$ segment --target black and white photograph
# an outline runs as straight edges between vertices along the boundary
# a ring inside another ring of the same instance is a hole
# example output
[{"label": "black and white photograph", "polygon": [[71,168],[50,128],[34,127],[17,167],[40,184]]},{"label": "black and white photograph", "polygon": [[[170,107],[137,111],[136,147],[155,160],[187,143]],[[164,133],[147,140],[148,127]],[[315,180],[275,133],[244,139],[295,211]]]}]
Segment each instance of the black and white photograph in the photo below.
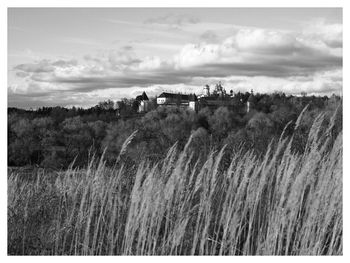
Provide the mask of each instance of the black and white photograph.
[{"label": "black and white photograph", "polygon": [[140,7],[83,7],[7,6],[7,84],[6,118],[7,156],[6,196],[7,204],[6,217],[7,229],[6,246],[7,256],[254,256],[343,256],[343,8],[334,0],[334,7]]}]

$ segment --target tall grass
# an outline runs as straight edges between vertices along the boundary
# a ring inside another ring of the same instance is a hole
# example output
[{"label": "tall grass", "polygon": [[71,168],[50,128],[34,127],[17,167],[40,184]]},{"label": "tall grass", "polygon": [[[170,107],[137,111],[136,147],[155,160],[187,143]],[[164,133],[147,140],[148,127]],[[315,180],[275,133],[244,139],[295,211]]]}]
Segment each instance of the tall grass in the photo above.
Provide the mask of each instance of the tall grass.
[{"label": "tall grass", "polygon": [[[328,122],[322,113],[315,119],[302,154],[292,149],[298,141],[299,118],[296,122],[293,135],[289,138],[282,134],[275,148],[272,143],[263,158],[257,158],[253,152],[234,152],[229,166],[222,163],[225,153],[225,147],[219,151],[211,151],[204,162],[194,159],[190,138],[182,152],[174,144],[163,161],[155,164],[142,160],[136,169],[128,167],[119,155],[117,164],[113,168],[106,167],[102,157],[99,161],[92,158],[86,170],[81,171],[71,168],[60,174],[38,174],[32,179],[24,180],[20,174],[12,173],[8,180],[8,254],[124,255],[342,255],[342,132],[334,134],[335,120],[340,113],[338,109]],[[127,139],[126,148],[134,134]]]}]

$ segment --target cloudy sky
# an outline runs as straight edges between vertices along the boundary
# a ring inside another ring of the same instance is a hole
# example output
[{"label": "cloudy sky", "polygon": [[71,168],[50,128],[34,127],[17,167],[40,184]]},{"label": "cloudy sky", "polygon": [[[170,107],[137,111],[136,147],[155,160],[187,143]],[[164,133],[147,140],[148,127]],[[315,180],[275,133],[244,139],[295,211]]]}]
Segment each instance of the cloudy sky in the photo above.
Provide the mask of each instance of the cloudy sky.
[{"label": "cloudy sky", "polygon": [[9,8],[8,13],[8,106],[12,106],[25,108],[57,105],[90,107],[105,99],[117,100],[124,97],[132,98],[144,91],[150,96],[154,96],[163,91],[174,91],[203,93],[203,85],[221,81],[227,90],[240,91],[272,92],[281,91],[290,94],[299,94],[303,91],[318,95],[342,94],[342,10],[338,8],[256,8],[252,9],[232,8],[203,9],[147,8],[132,9],[120,8],[67,8]]}]

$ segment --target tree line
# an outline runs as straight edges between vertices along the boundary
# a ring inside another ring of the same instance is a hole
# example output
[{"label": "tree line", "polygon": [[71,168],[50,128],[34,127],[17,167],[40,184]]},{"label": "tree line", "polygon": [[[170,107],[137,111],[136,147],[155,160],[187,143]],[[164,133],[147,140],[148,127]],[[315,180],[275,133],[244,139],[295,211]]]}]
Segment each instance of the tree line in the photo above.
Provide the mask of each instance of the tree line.
[{"label": "tree line", "polygon": [[[215,109],[203,108],[197,112],[188,109],[157,107],[156,98],[151,98],[150,111],[145,114],[137,114],[138,105],[135,100],[124,99],[115,103],[110,100],[98,103],[96,106],[86,109],[81,108],[45,107],[34,110],[26,110],[14,108],[8,108],[8,166],[15,166],[34,165],[56,169],[66,169],[73,161],[75,166],[84,167],[94,154],[100,156],[104,152],[107,164],[113,165],[125,139],[132,133],[137,130],[136,136],[128,147],[128,152],[125,156],[129,163],[138,163],[143,159],[156,161],[164,157],[167,151],[173,144],[177,143],[179,147],[183,147],[191,135],[193,140],[191,147],[195,148],[196,154],[205,156],[211,149],[219,149],[225,145],[229,151],[253,149],[257,156],[262,155],[266,150],[269,143],[283,132],[287,133],[294,128],[285,126],[291,121],[295,121],[302,110],[308,105],[301,127],[305,130],[305,135],[300,134],[300,144],[307,140],[306,135],[314,119],[322,111],[328,116],[342,103],[341,97],[289,96],[278,93],[272,94],[256,94],[254,104],[251,111],[247,113],[222,107]],[[239,102],[247,99],[247,94],[238,93],[233,99]],[[338,125],[341,130],[342,120],[338,119]]]}]

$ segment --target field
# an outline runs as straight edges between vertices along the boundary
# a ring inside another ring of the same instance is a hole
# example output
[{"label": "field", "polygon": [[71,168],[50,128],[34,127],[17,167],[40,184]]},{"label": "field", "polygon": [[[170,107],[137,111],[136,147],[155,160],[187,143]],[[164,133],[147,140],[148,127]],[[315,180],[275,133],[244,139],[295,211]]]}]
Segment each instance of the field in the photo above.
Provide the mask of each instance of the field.
[{"label": "field", "polygon": [[227,160],[227,148],[209,152],[205,160],[197,159],[191,147],[192,136],[181,151],[176,144],[171,147],[163,160],[153,163],[143,159],[137,167],[129,167],[123,157],[136,132],[126,140],[113,167],[106,165],[103,157],[91,159],[86,169],[79,170],[72,167],[62,172],[38,171],[26,176],[15,171],[10,173],[8,179],[8,254],[91,255],[343,255],[342,180],[342,132],[334,133],[335,120],[340,113],[337,109],[328,122],[322,113],[315,118],[302,152],[295,150],[300,131],[299,124],[303,116],[303,111],[296,122],[287,124],[294,129],[292,135],[283,133],[277,141],[271,143],[264,156],[258,158],[253,152],[240,150],[230,154],[231,159]]}]

